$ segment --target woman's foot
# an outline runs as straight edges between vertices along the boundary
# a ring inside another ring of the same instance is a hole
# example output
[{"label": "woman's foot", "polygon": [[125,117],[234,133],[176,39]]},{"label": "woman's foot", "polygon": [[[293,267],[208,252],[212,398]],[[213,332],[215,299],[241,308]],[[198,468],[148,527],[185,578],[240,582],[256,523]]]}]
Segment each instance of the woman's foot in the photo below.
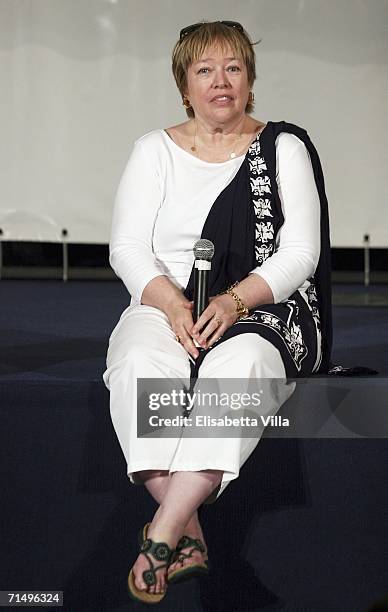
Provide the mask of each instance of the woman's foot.
[{"label": "woman's foot", "polygon": [[[156,571],[156,583],[147,587],[142,575],[143,571],[148,570],[150,565],[144,554],[139,554],[132,568],[135,585],[139,590],[146,590],[150,593],[155,594],[160,594],[165,592],[167,587],[167,567],[162,567]],[[164,542],[173,550],[174,550],[181,535],[179,528],[166,531],[159,519],[161,509],[160,506],[147,530],[147,538],[151,539],[155,542]],[[156,567],[162,563],[151,556],[153,562]]]},{"label": "woman's foot", "polygon": [[[166,590],[167,567],[163,561],[156,559],[154,555],[148,551],[145,552],[151,559],[155,569],[155,576],[156,580],[155,584],[147,585],[143,577],[143,572],[150,569],[150,563],[147,557],[144,553],[140,553],[132,567],[132,571],[136,588],[146,591],[152,594],[163,594]],[[152,535],[150,526],[148,530],[147,536],[155,542],[165,542],[172,550],[175,548],[175,544],[171,544],[167,538],[157,538]],[[162,565],[165,565],[163,567],[157,568]]]},{"label": "woman's foot", "polygon": [[[155,604],[160,602],[165,596],[165,588],[154,590],[158,582],[157,571],[166,571],[169,564],[172,560],[174,556],[174,549],[169,547],[166,542],[154,541],[150,538],[141,538],[139,533],[140,552],[146,559],[149,565],[147,570],[142,572],[142,578],[147,586],[147,588],[138,588],[136,584],[136,579],[133,567],[131,569],[128,576],[128,588],[129,594],[133,599],[149,604]],[[143,534],[148,526],[146,525],[143,530]]]},{"label": "woman's foot", "polygon": [[[166,588],[166,566],[156,570],[156,584],[149,586],[145,583],[143,576],[143,572],[150,569],[150,564],[144,554],[140,553],[132,567],[132,571],[134,576],[134,582],[137,589],[155,594],[161,594],[165,592]],[[152,554],[150,556],[155,567],[161,564]]]},{"label": "woman's foot", "polygon": [[[169,565],[167,575],[170,576],[176,569],[182,569],[191,565],[202,564],[207,560],[207,547],[204,539],[204,535],[199,521],[197,513],[195,514],[186,526],[184,530],[184,534],[190,537],[201,541],[205,548],[205,552],[201,552],[198,550],[193,550],[189,557],[181,559],[181,561],[178,559]],[[180,549],[180,552],[187,554],[191,551],[192,546],[187,546],[189,547]]]},{"label": "woman's foot", "polygon": [[[207,557],[207,550],[202,529],[198,519],[198,515],[196,511],[193,516],[184,528],[183,533],[193,538],[199,538],[204,545],[206,550],[205,554],[195,550],[189,558],[183,560],[183,562],[174,562],[169,565],[167,571],[165,567],[156,571],[156,584],[148,587],[143,579],[142,572],[149,569],[149,563],[144,554],[139,554],[133,566],[134,579],[136,587],[140,590],[146,590],[150,593],[160,594],[166,591],[167,585],[167,576],[176,569],[199,563],[202,564]],[[182,535],[181,530],[177,530],[173,533],[167,533],[160,530],[158,523],[158,510],[148,528],[147,533],[147,537],[151,538],[155,541],[163,541],[171,548],[175,548]],[[161,564],[152,557],[155,566]],[[187,553],[189,549],[181,549],[182,553]]]}]

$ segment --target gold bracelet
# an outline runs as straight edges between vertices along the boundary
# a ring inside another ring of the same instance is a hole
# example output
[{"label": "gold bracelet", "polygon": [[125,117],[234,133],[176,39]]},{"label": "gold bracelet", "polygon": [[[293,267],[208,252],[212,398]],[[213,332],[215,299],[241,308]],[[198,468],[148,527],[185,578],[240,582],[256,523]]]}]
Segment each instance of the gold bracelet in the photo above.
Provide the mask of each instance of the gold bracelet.
[{"label": "gold bracelet", "polygon": [[237,320],[238,321],[249,316],[249,309],[244,305],[242,301],[236,293],[231,290],[239,284],[238,280],[234,283],[223,292],[218,295],[228,294],[235,300],[236,304],[236,311],[238,315]]}]

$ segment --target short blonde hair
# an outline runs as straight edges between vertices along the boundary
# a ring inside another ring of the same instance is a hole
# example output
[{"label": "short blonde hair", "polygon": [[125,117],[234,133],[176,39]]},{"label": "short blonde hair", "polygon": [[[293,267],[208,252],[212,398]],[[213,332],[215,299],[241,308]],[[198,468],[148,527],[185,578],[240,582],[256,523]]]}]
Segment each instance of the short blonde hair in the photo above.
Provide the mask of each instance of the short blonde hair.
[{"label": "short blonde hair", "polygon": [[[220,46],[221,50],[226,51],[228,45],[236,56],[242,58],[247,70],[249,87],[251,89],[256,78],[255,53],[253,46],[261,41],[253,43],[246,31],[242,32],[236,28],[226,25],[219,21],[214,22],[205,22],[197,29],[183,38],[175,44],[172,55],[172,70],[176,84],[183,99],[185,90],[187,87],[187,70],[192,63],[198,61],[208,47],[214,44]],[[253,101],[249,100],[246,107],[245,113],[253,113]],[[195,115],[191,106],[186,109],[187,116],[192,119]]]}]

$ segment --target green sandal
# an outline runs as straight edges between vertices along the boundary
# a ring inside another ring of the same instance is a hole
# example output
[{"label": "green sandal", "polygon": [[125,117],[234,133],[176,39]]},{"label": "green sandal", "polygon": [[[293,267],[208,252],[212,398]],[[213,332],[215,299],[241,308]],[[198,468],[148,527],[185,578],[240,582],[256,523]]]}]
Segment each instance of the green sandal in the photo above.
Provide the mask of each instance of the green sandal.
[{"label": "green sandal", "polygon": [[[155,542],[150,538],[145,538],[142,542],[140,548],[140,554],[144,554],[150,564],[150,568],[142,573],[143,579],[147,586],[151,586],[156,583],[156,571],[169,565],[173,556],[175,551],[169,547],[165,542]],[[151,593],[146,590],[141,590],[136,587],[134,580],[133,568],[131,568],[128,578],[128,587],[129,595],[135,600],[150,604],[154,604],[158,603],[164,598],[166,591],[162,593]],[[164,563],[155,566],[150,556],[151,555],[158,561],[164,561]]]},{"label": "green sandal", "polygon": [[[181,569],[177,569],[167,577],[167,581],[173,583],[196,576],[209,574],[209,562],[207,552],[203,544],[200,539],[194,539],[187,535],[183,535],[178,542],[170,564],[178,558],[182,563],[184,558],[191,556],[194,550],[199,550],[205,553],[203,564],[194,564]],[[151,523],[148,521],[138,535],[138,542],[140,547],[147,538],[148,527]],[[192,545],[192,549],[189,554],[181,553],[181,550]]]},{"label": "green sandal", "polygon": [[[178,560],[183,566],[184,559],[191,557],[194,551],[197,550],[202,553],[206,553],[203,563],[196,563],[192,565],[176,569],[167,576],[168,583],[173,583],[190,578],[194,576],[207,575],[209,572],[209,567],[206,549],[200,539],[194,539],[187,535],[183,535],[178,542],[171,562],[170,564]],[[191,549],[189,553],[183,553],[182,550],[189,547]]]}]

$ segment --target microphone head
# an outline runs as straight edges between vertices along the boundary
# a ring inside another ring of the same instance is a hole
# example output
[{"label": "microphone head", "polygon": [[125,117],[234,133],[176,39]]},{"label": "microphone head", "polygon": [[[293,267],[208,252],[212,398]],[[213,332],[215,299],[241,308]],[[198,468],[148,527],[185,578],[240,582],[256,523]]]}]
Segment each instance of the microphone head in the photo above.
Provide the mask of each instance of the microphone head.
[{"label": "microphone head", "polygon": [[195,259],[210,261],[213,257],[215,249],[214,244],[210,240],[204,239],[199,239],[195,244],[193,249],[194,253]]}]

